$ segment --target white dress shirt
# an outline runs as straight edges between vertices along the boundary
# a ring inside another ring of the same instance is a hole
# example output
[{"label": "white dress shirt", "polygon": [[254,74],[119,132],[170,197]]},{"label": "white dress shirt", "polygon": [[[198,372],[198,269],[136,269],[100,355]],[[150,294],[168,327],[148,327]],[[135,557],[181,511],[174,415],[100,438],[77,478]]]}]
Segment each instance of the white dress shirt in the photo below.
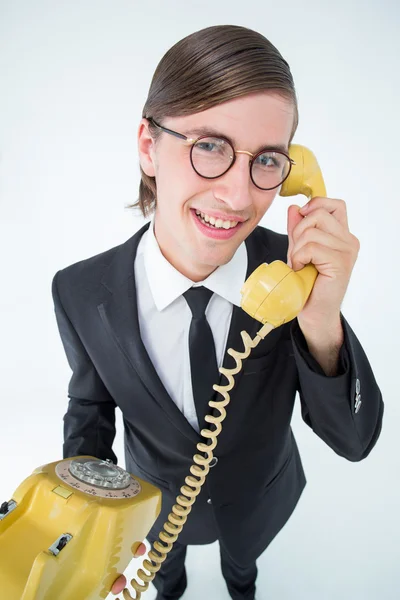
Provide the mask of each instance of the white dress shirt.
[{"label": "white dress shirt", "polygon": [[195,283],[176,270],[166,259],[161,252],[154,233],[154,216],[149,227],[140,240],[134,264],[137,293],[138,315],[141,338],[158,375],[171,398],[195,430],[200,431],[194,402],[191,379],[188,335],[192,316],[191,310],[182,294],[192,287],[202,285],[214,292],[206,309],[206,316],[212,331],[215,345],[218,367],[222,366],[231,319],[234,304],[240,307],[241,297],[240,290],[245,280],[247,269],[247,251],[244,241],[238,248],[231,260],[226,264],[219,267],[203,281]]}]

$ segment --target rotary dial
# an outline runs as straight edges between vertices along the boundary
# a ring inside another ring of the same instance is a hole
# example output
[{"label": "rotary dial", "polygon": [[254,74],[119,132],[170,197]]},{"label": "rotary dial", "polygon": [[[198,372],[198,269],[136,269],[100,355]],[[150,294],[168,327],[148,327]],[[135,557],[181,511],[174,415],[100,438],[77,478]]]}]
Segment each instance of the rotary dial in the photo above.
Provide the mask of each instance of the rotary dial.
[{"label": "rotary dial", "polygon": [[76,489],[94,496],[109,498],[130,498],[135,496],[142,490],[139,482],[123,469],[115,465],[109,460],[104,461],[99,459],[80,458],[68,461],[63,461],[56,466],[56,474],[66,483]]}]

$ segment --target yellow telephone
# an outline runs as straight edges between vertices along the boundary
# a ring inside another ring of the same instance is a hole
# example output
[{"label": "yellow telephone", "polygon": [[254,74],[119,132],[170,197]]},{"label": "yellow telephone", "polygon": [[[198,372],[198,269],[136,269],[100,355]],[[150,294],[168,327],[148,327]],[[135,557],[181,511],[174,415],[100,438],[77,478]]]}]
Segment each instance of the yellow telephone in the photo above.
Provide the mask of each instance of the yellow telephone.
[{"label": "yellow telephone", "polygon": [[[126,569],[140,542],[145,539],[161,510],[161,492],[155,487],[107,461],[87,456],[80,456],[51,463],[38,468],[17,488],[12,499],[0,505],[0,587],[3,598],[9,600],[94,600],[106,598],[116,577]],[[244,351],[226,350],[235,360],[236,368],[219,370],[228,380],[227,386],[213,385],[224,399],[220,401],[210,401],[209,406],[219,411],[219,417],[206,415],[206,422],[214,424],[214,430],[204,429],[200,433],[209,443],[199,443],[193,464],[163,530],[149,553],[137,575],[143,583],[134,579],[130,582],[136,592],[136,600],[145,592],[182,529],[209,471],[209,467],[230,399],[229,392],[234,386],[234,376],[242,369],[242,362],[271,330],[296,317],[308,299],[317,275],[316,269],[311,263],[296,273],[280,260],[268,264],[263,263],[253,272],[242,287],[242,308],[263,325],[253,340],[245,331],[241,332],[244,345]],[[309,197],[326,196],[324,182],[317,162],[312,152],[303,146],[291,145],[290,156],[294,162],[290,175],[281,187],[280,196],[303,194]],[[122,593],[125,600],[133,598],[126,588]]]}]

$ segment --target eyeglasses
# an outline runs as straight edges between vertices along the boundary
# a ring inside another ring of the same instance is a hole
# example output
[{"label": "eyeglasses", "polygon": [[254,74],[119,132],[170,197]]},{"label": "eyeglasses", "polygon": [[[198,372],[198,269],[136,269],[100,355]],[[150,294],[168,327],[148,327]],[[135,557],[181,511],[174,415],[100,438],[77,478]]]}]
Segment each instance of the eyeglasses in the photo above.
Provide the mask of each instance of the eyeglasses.
[{"label": "eyeglasses", "polygon": [[256,154],[241,150],[235,150],[229,138],[203,135],[194,140],[182,134],[162,126],[149,116],[148,120],[163,131],[179,138],[191,145],[190,156],[191,165],[196,173],[200,176],[207,179],[214,179],[222,176],[232,167],[239,153],[247,154],[252,158],[249,162],[251,180],[256,187],[262,190],[271,190],[281,185],[288,177],[292,167],[295,163],[286,153],[273,149],[264,148]]}]

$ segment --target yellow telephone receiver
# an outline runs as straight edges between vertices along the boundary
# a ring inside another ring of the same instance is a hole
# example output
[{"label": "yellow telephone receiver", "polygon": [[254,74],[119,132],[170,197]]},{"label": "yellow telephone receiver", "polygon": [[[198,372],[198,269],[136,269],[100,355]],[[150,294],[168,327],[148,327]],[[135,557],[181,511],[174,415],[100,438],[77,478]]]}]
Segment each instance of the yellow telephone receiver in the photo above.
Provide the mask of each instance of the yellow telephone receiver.
[{"label": "yellow telephone receiver", "polygon": [[[0,586],[2,597],[8,600],[96,600],[106,598],[117,575],[125,571],[139,543],[145,539],[161,510],[161,493],[157,488],[107,461],[80,456],[51,463],[38,468],[18,487],[10,501],[0,504]],[[232,369],[219,368],[228,380],[228,384],[212,386],[224,399],[220,401],[210,401],[209,406],[219,411],[219,416],[207,415],[204,420],[214,425],[214,430],[202,429],[201,434],[209,443],[199,443],[192,465],[166,523],[143,565],[136,575],[144,582],[130,581],[136,592],[135,599],[139,600],[148,587],[182,529],[205,480],[226,412],[225,408],[230,401],[229,392],[234,386],[234,376],[242,369],[242,362],[256,345],[273,329],[293,319],[303,308],[315,282],[317,271],[311,263],[296,273],[280,260],[267,264],[262,264],[250,276],[242,287],[242,308],[263,325],[253,340],[245,331],[240,332],[245,346],[243,352],[227,349],[237,365]],[[290,175],[281,187],[280,196],[303,194],[308,197],[327,196],[322,176],[313,152],[302,146],[291,145],[290,156],[294,162]],[[122,593],[125,600],[134,598],[126,588]]]},{"label": "yellow telephone receiver", "polygon": [[[253,272],[246,281],[241,291],[242,295],[241,307],[253,317],[263,323],[269,323],[277,327],[293,319],[302,309],[310,294],[318,273],[314,265],[310,264],[295,273],[285,262],[275,261],[268,265],[264,263]],[[283,184],[280,192],[280,196],[291,196],[299,194],[304,194],[309,198],[317,196],[326,196],[326,190],[322,175],[315,157],[309,149],[299,145],[291,145],[290,150],[290,156],[294,162],[289,176]]]}]

